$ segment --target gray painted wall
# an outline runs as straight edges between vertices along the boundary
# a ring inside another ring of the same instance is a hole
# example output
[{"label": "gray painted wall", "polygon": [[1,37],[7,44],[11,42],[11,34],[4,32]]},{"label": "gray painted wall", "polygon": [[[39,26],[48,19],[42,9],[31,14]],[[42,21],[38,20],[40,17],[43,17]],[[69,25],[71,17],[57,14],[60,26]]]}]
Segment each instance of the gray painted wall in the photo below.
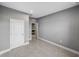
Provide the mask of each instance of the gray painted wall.
[{"label": "gray painted wall", "polygon": [[79,51],[79,6],[75,6],[75,7],[64,10],[50,15],[45,17],[43,17],[39,19],[38,18],[38,23],[39,25],[38,24],[39,28],[38,26],[39,30],[39,36],[50,41],[60,44],[73,49]]},{"label": "gray painted wall", "polygon": [[28,18],[30,17],[25,14],[21,12],[8,8],[1,6],[0,7],[0,51],[10,48],[10,18],[19,19],[26,20],[25,24],[26,22],[25,26],[27,27],[25,28],[26,34],[26,38],[29,38],[29,33],[28,35],[29,31],[29,19]]}]

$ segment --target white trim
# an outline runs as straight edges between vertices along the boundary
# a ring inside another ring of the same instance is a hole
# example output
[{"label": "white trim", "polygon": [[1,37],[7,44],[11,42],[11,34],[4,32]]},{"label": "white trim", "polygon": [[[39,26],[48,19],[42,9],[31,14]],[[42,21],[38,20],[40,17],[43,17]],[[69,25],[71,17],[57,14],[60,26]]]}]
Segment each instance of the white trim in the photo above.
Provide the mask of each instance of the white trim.
[{"label": "white trim", "polygon": [[[18,48],[18,47],[14,47],[16,48],[11,48],[1,51],[0,54],[1,55],[10,51],[13,49]],[[28,43],[30,42],[27,42],[25,43],[20,46],[19,47],[26,45],[30,44]]]},{"label": "white trim", "polygon": [[59,44],[49,41],[43,38],[39,37],[39,39],[49,43],[57,46],[66,50],[76,54],[79,55],[79,51],[74,50],[72,49]]},{"label": "white trim", "polygon": [[10,48],[5,50],[4,50],[0,52],[0,56],[1,55],[11,50]]},{"label": "white trim", "polygon": [[38,29],[38,23],[36,23],[36,26],[37,30],[36,29],[37,33],[37,40],[39,38]]}]

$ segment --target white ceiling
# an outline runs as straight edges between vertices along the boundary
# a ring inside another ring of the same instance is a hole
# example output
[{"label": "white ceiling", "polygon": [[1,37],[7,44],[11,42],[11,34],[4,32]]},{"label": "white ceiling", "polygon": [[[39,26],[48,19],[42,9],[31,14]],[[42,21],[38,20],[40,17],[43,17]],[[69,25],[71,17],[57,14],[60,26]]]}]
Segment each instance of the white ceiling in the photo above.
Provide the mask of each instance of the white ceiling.
[{"label": "white ceiling", "polygon": [[32,14],[32,17],[37,18],[47,15],[53,13],[57,12],[61,10],[75,6],[77,4],[74,2],[0,2],[1,5],[11,8],[21,11]]}]

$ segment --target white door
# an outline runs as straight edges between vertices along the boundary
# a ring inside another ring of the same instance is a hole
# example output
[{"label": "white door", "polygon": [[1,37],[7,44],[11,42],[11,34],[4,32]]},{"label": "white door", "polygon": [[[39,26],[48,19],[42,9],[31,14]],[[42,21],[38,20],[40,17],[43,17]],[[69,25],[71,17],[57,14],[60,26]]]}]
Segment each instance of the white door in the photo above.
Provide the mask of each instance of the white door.
[{"label": "white door", "polygon": [[11,19],[10,20],[10,48],[13,48],[18,47],[24,43],[24,20]]}]

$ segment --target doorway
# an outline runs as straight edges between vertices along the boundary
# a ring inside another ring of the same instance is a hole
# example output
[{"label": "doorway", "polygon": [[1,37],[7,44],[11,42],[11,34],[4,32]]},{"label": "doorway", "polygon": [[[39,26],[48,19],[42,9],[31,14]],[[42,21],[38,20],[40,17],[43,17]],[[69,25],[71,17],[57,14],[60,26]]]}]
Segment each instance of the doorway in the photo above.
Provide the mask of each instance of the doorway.
[{"label": "doorway", "polygon": [[37,23],[32,23],[32,39],[37,39],[38,37],[38,27]]}]

